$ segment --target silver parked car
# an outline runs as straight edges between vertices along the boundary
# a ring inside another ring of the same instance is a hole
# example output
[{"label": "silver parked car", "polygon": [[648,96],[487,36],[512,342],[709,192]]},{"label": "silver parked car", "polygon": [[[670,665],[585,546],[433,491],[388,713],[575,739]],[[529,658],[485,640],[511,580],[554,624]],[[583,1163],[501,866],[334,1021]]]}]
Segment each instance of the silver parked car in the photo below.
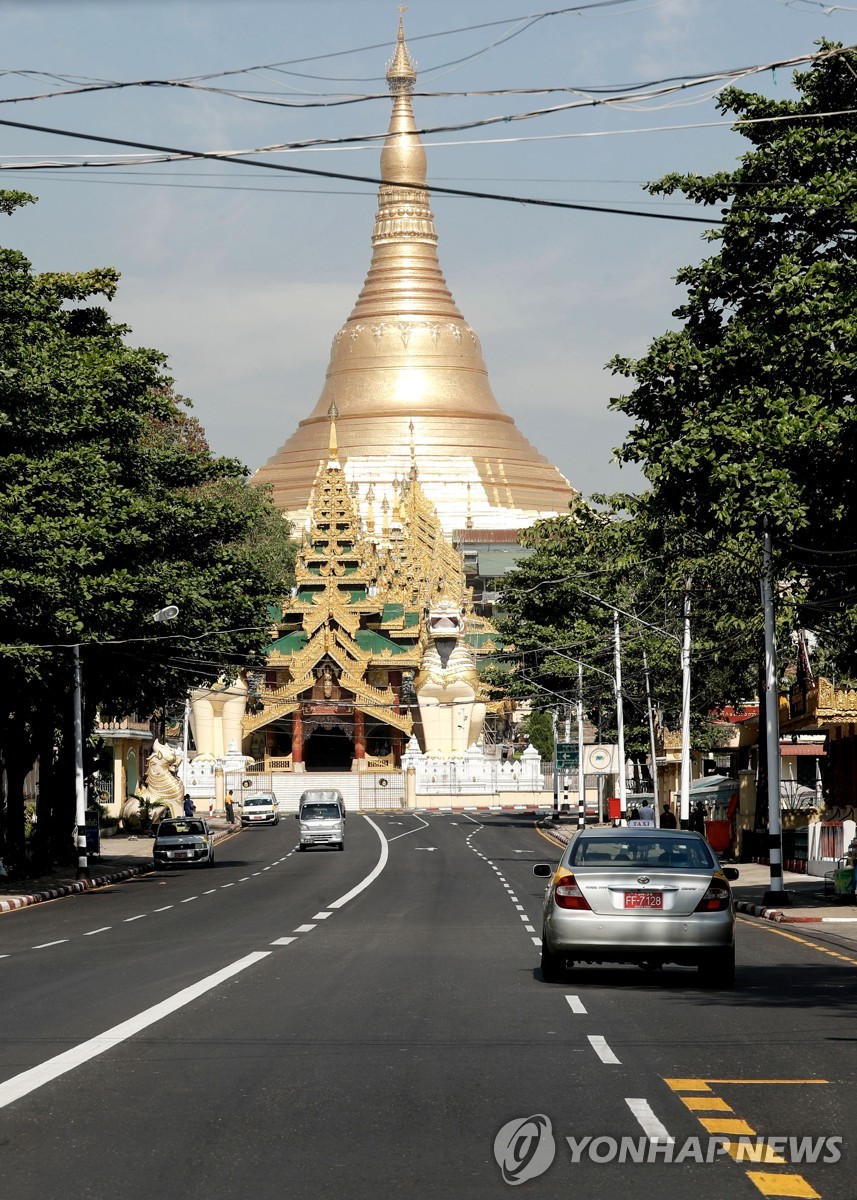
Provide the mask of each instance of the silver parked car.
[{"label": "silver parked car", "polygon": [[705,983],[729,985],[734,981],[735,964],[733,903],[729,881],[739,877],[735,868],[722,868],[704,838],[695,832],[639,827],[582,830],[570,842],[556,870],[547,864],[534,865],[536,876],[551,877],[544,903],[541,969],[545,981],[558,981],[566,968],[576,962],[607,962],[636,963],[652,970],[669,963],[696,965]]},{"label": "silver parked car", "polygon": [[153,849],[153,855],[156,866],[203,864],[210,867],[214,865],[214,838],[205,820],[200,817],[163,819],[158,825]]},{"label": "silver parked car", "polygon": [[345,807],[343,798],[340,792],[334,789],[316,789],[303,792],[299,801],[299,810],[296,816],[299,821],[299,850],[304,851],[308,846],[325,844],[334,846],[341,852],[344,848],[344,835]]}]

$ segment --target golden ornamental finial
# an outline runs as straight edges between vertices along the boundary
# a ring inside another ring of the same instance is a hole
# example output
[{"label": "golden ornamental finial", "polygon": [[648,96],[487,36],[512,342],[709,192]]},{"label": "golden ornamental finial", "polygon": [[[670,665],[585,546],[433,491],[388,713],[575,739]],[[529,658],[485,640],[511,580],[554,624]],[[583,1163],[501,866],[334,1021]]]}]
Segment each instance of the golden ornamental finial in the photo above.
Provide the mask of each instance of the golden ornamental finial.
[{"label": "golden ornamental finial", "polygon": [[399,21],[396,51],[388,66],[386,77],[391,93],[409,92],[413,90],[416,79],[416,69],[406,45],[403,24],[403,15],[408,6],[399,4],[398,8],[399,14]]}]

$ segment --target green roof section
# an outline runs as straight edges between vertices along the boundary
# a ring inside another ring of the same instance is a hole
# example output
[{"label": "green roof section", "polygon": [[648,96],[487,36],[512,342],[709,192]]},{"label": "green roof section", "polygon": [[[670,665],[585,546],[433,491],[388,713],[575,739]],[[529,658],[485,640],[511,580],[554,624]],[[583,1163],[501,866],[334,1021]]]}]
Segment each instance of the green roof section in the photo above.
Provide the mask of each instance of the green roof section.
[{"label": "green roof section", "polygon": [[516,567],[520,561],[529,557],[535,552],[531,549],[518,546],[508,546],[503,548],[495,547],[478,550],[478,563],[477,572],[479,576],[489,578],[498,578]]},{"label": "green roof section", "polygon": [[404,612],[404,605],[400,603],[395,603],[389,602],[384,604],[381,620],[384,623],[400,620],[403,616]]},{"label": "green roof section", "polygon": [[280,605],[272,604],[267,606],[267,613],[270,620],[274,622],[278,622],[283,619],[283,611]]},{"label": "green roof section", "polygon": [[355,635],[355,639],[359,647],[366,652],[377,654],[387,651],[394,655],[408,653],[409,647],[399,645],[381,634],[372,630],[364,629],[358,629]]},{"label": "green roof section", "polygon": [[465,634],[465,640],[467,644],[474,648],[479,649],[489,643],[493,643],[495,648],[499,649],[503,648],[498,645],[498,634],[495,632],[470,632]]},{"label": "green roof section", "polygon": [[409,611],[404,614],[404,628],[416,628],[419,624],[421,615],[419,611]]},{"label": "green roof section", "polygon": [[306,645],[308,640],[306,632],[302,629],[289,633],[270,644],[265,649],[265,653],[278,653],[284,655],[289,655],[303,649]]}]

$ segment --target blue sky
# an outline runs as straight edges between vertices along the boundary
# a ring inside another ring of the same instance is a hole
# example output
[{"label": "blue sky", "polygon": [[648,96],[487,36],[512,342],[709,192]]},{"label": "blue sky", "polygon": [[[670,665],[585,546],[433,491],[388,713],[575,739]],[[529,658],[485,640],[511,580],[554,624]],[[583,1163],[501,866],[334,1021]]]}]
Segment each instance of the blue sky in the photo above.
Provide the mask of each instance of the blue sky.
[{"label": "blue sky", "polygon": [[[123,274],[113,316],[131,327],[130,340],[167,353],[178,391],[190,398],[215,450],[260,466],[313,407],[321,390],[332,337],[348,315],[369,264],[374,188],[222,163],[138,164],[131,149],[5,128],[0,163],[15,166],[67,156],[131,155],[120,167],[6,172],[5,185],[35,192],[41,202],[3,224],[3,243],[23,249],[38,269],[67,271],[112,264]],[[525,433],[584,492],[639,487],[640,475],[609,461],[626,428],[623,418],[606,407],[621,386],[603,367],[614,353],[636,355],[669,324],[680,295],[672,280],[677,269],[706,255],[701,225],[434,196],[441,265],[462,312],[480,335],[495,395]],[[414,99],[418,126],[450,125],[567,102],[593,89],[747,66],[809,53],[818,38],[857,42],[857,2],[826,7],[810,0],[639,0],[527,22],[519,19],[546,9],[523,0],[413,0],[404,19],[420,75],[418,90],[456,92],[553,86],[575,88],[573,94],[429,97]],[[210,86],[295,102],[384,91],[383,73],[395,38],[397,9],[389,0],[61,0],[6,0],[0,11],[3,64],[0,98],[25,97],[69,86],[41,74],[118,81],[212,76]],[[697,213],[678,198],[653,200],[640,185],[671,171],[729,169],[748,145],[715,112],[713,85],[621,109],[603,105],[426,138],[430,183],[650,211]],[[263,105],[200,89],[140,87],[3,104],[0,118],[202,151],[243,150],[300,139],[378,134],[388,126],[388,100],[313,109]],[[268,161],[377,175],[378,144],[266,156]],[[790,69],[749,76],[741,86],[783,97],[792,94]],[[450,30],[509,18],[512,22],[453,34]]]}]

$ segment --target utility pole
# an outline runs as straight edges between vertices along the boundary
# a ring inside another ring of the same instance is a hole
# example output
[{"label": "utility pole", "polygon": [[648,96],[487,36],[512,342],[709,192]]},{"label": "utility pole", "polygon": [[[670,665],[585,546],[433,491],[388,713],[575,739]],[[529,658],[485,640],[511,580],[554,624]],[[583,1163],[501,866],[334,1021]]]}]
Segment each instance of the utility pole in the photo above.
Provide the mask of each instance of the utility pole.
[{"label": "utility pole", "polygon": [[72,646],[73,654],[73,708],[75,759],[75,808],[76,842],[78,857],[76,879],[87,880],[90,876],[88,861],[85,822],[85,796],[83,758],[82,682],[80,651],[80,643]]},{"label": "utility pole", "polygon": [[622,689],[621,666],[621,652],[619,618],[618,610],[613,608],[614,640],[615,687],[617,721],[617,748],[619,784],[620,814],[621,825],[627,824],[627,793],[625,773],[624,719]]},{"label": "utility pole", "polygon": [[583,710],[583,665],[582,660],[578,658],[578,687],[577,710],[578,736],[578,829],[585,828],[585,786],[584,763],[584,733]]},{"label": "utility pole", "polygon": [[790,898],[783,887],[780,779],[779,689],[778,683],[773,594],[773,578],[772,541],[766,518],[763,536],[762,572],[760,581],[764,613],[766,730],[768,802],[768,836],[770,871],[770,890],[766,892],[764,900],[765,905],[790,903]]},{"label": "utility pole", "polygon": [[691,579],[687,579],[684,600],[684,626],[681,658],[682,668],[682,707],[681,740],[680,803],[680,827],[688,828],[690,813],[690,661],[691,641],[690,618],[691,603],[690,598]]},{"label": "utility pole", "polygon": [[555,708],[552,715],[553,741],[553,820],[558,823],[559,813],[559,787],[557,763],[557,735],[558,713]]},{"label": "utility pole", "polygon": [[643,651],[643,659],[649,727],[650,736],[651,770],[653,793],[653,805],[655,816],[655,826],[659,828],[660,820],[657,769],[657,755],[655,729],[648,663],[646,651],[644,646]]}]

